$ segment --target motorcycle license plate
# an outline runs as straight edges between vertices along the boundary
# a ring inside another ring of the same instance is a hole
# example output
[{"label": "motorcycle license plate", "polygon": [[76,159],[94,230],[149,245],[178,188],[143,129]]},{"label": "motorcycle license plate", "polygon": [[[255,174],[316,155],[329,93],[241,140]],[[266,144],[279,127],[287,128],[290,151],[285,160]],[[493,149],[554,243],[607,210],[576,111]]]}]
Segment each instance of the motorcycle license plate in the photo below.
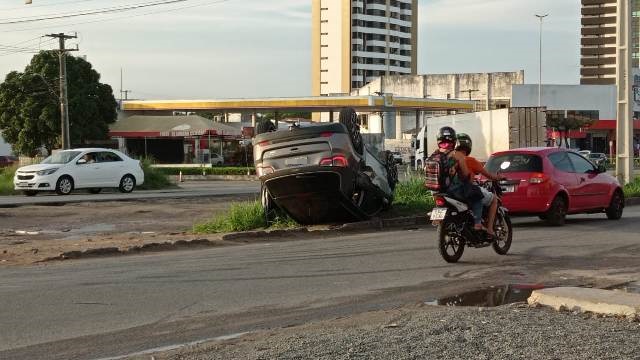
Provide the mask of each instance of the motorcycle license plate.
[{"label": "motorcycle license plate", "polygon": [[447,212],[447,208],[434,208],[431,213],[430,220],[434,221],[435,220],[443,220],[445,217]]}]

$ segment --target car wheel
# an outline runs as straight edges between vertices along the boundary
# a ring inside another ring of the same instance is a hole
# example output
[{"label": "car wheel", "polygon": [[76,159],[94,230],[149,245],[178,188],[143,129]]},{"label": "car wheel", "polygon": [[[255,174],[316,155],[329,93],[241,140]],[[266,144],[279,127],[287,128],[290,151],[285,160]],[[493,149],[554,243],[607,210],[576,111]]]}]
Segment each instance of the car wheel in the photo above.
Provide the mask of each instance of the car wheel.
[{"label": "car wheel", "polygon": [[31,190],[27,190],[23,191],[23,194],[27,196],[33,196],[37,195],[37,191]]},{"label": "car wheel", "polygon": [[565,198],[562,196],[556,196],[546,214],[546,221],[548,225],[555,226],[560,226],[564,225],[567,213],[567,204]]},{"label": "car wheel", "polygon": [[62,195],[67,195],[71,193],[74,187],[74,183],[72,178],[70,176],[64,175],[66,176],[61,176],[57,181],[55,190],[57,194]]},{"label": "car wheel", "polygon": [[96,194],[100,193],[102,189],[100,188],[90,188],[89,191],[91,194]]},{"label": "car wheel", "polygon": [[609,205],[606,209],[606,214],[608,219],[613,220],[619,220],[622,216],[623,211],[624,207],[624,197],[620,191],[615,191],[612,197]]},{"label": "car wheel", "polygon": [[256,128],[256,134],[260,134],[270,132],[276,131],[277,130],[274,123],[272,121],[268,120],[262,120],[257,123]]},{"label": "car wheel", "polygon": [[362,155],[364,150],[364,145],[357,118],[357,114],[353,108],[345,108],[340,111],[339,118],[339,122],[344,125],[347,129],[350,139],[355,151],[360,155]]},{"label": "car wheel", "polygon": [[395,187],[398,182],[398,174],[397,165],[394,160],[393,155],[390,151],[386,151],[386,163],[385,165],[387,173],[387,180],[390,188],[393,192],[395,189]]},{"label": "car wheel", "polygon": [[135,178],[131,175],[128,174],[123,176],[120,182],[119,189],[120,192],[125,193],[129,193],[133,191],[135,187],[135,182],[136,184]]}]

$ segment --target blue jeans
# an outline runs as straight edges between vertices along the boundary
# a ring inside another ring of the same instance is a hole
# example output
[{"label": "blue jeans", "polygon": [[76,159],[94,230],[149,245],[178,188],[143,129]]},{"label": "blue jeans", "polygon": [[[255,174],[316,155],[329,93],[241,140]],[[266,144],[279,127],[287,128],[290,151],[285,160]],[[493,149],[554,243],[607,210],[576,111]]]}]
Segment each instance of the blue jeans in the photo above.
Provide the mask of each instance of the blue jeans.
[{"label": "blue jeans", "polygon": [[[482,224],[483,204],[483,199],[478,200],[467,205],[471,206],[470,207],[474,217],[474,224]],[[459,199],[465,199],[464,195],[463,186],[462,184],[455,184],[450,187],[446,192]],[[469,203],[469,201],[466,202]]]}]

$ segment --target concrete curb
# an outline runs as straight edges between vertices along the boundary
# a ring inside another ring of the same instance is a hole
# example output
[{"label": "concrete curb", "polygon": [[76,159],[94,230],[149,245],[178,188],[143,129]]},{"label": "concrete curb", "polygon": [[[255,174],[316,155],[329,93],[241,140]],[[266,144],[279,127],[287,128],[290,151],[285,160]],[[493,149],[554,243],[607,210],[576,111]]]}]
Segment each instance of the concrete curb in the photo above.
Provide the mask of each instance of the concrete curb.
[{"label": "concrete curb", "polygon": [[559,287],[533,291],[528,300],[529,305],[540,305],[554,308],[559,311],[571,311],[588,312],[611,316],[622,316],[632,318],[636,318],[640,317],[640,294],[636,294],[607,290],[589,288],[567,287]]},{"label": "concrete curb", "polygon": [[631,206],[640,205],[640,197],[633,197],[625,199],[625,205]]}]

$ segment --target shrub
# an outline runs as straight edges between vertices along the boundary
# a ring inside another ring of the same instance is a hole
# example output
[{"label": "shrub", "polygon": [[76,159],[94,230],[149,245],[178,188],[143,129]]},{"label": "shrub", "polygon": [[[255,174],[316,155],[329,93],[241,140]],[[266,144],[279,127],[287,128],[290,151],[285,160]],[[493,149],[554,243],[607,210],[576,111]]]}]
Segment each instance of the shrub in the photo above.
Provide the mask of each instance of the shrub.
[{"label": "shrub", "polygon": [[169,175],[178,175],[181,171],[183,175],[202,175],[204,170],[205,175],[247,175],[247,170],[249,170],[251,175],[255,175],[255,168],[251,167],[247,169],[247,167],[169,167],[163,167],[161,168],[154,168],[158,171],[164,174]]},{"label": "shrub", "polygon": [[12,167],[0,168],[0,195],[12,195],[18,193],[14,189],[13,179],[17,166]]},{"label": "shrub", "polygon": [[626,198],[633,197],[640,197],[640,177],[638,177],[634,179],[634,181],[624,186],[624,193]]},{"label": "shrub", "polygon": [[394,197],[394,207],[401,212],[423,213],[431,210],[434,204],[432,196],[430,191],[424,188],[424,178],[417,176],[411,177],[397,184]]},{"label": "shrub", "polygon": [[145,190],[150,190],[167,188],[173,186],[169,179],[167,175],[161,172],[156,168],[152,167],[153,160],[150,158],[142,158],[140,160],[145,177],[144,182],[140,187],[140,189]]}]

